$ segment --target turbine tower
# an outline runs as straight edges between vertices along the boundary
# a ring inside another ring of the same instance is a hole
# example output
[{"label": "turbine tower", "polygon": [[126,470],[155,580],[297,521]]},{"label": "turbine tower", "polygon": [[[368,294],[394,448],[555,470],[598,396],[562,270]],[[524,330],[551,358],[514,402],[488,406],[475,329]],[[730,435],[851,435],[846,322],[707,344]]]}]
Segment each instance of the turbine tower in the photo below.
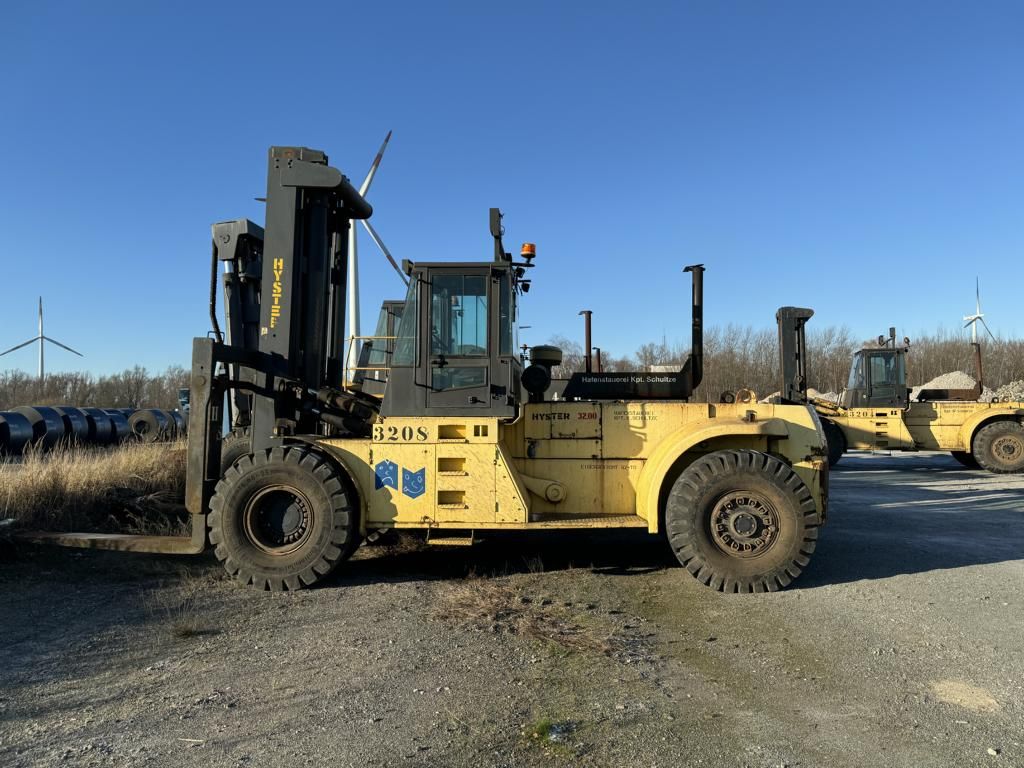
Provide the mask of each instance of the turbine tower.
[{"label": "turbine tower", "polygon": [[980,321],[994,342],[995,338],[990,330],[984,320],[984,315],[981,311],[980,304],[980,284],[976,276],[976,312],[972,315],[964,316],[965,328],[969,326],[971,327],[972,344],[977,344],[977,323]]},{"label": "turbine tower", "polygon": [[45,342],[49,342],[58,346],[81,357],[83,355],[77,351],[55,340],[44,335],[42,298],[39,296],[38,315],[38,334],[37,336],[11,348],[3,352],[0,352],[0,357],[24,347],[37,341],[39,342],[38,365],[38,375],[40,380],[43,380],[45,375],[44,358],[44,350]]},{"label": "turbine tower", "polygon": [[[346,383],[351,380],[358,365],[359,354],[360,320],[358,270],[357,230],[353,221],[348,234],[348,259],[347,274],[348,294],[346,303],[348,308],[348,350],[346,358]],[[393,132],[389,131],[373,161],[368,173],[359,189],[360,196],[366,197]],[[361,219],[362,225],[395,270],[407,285],[408,281],[378,234],[368,220]]]}]

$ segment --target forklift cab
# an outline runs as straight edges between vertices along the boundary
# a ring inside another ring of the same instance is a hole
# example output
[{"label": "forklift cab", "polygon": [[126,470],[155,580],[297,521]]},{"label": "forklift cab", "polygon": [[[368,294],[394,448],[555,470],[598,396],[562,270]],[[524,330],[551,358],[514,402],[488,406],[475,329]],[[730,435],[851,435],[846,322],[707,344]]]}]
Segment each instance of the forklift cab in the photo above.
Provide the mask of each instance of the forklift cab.
[{"label": "forklift cab", "polygon": [[361,390],[365,393],[379,397],[383,396],[394,351],[399,326],[404,308],[404,300],[385,300],[382,305],[374,335],[368,342],[364,343],[363,349],[368,350],[366,365],[357,375]]},{"label": "forklift cab", "polygon": [[861,349],[854,354],[847,387],[842,395],[840,404],[846,408],[871,407],[883,407],[906,408],[908,400],[908,392],[906,384],[905,350],[890,348]]},{"label": "forklift cab", "polygon": [[391,358],[389,375],[381,412],[382,416],[461,415],[513,417],[517,414],[519,385],[522,367],[514,342],[515,298],[511,266],[492,263],[438,263],[409,265],[411,281]]},{"label": "forklift cab", "polygon": [[522,279],[533,257],[532,245],[525,262],[514,263],[501,244],[500,212],[492,208],[492,234],[495,238],[495,260],[486,262],[403,263],[410,283],[395,341],[381,412],[381,416],[484,416],[515,418],[521,398],[522,361],[517,353],[515,327],[518,292],[528,290],[529,281]]}]

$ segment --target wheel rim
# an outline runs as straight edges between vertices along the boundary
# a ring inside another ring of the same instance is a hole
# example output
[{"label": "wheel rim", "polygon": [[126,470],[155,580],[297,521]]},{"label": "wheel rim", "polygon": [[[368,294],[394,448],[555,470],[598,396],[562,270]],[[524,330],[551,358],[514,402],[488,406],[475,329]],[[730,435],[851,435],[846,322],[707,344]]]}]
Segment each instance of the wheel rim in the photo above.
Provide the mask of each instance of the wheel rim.
[{"label": "wheel rim", "polygon": [[1012,435],[1003,435],[993,441],[991,450],[993,455],[1000,463],[1009,464],[1015,463],[1021,459],[1024,454],[1024,443],[1018,436]]},{"label": "wheel rim", "polygon": [[276,485],[265,488],[253,495],[246,505],[243,515],[244,533],[251,544],[263,552],[277,556],[287,555],[299,549],[310,535],[313,528],[313,508],[308,498],[300,491],[291,486]]},{"label": "wheel rim", "polygon": [[710,518],[710,531],[713,542],[722,552],[732,557],[751,558],[760,556],[771,549],[779,535],[779,516],[775,506],[762,495],[748,491],[735,491],[722,496],[713,508]]}]

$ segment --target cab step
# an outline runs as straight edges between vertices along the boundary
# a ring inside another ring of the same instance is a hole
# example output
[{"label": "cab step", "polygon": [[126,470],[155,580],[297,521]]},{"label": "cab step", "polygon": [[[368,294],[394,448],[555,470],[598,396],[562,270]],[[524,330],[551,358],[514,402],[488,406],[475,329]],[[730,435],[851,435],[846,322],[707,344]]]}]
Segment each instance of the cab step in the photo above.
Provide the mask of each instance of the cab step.
[{"label": "cab step", "polygon": [[478,541],[474,536],[474,532],[470,532],[469,535],[431,535],[428,530],[427,541],[428,544],[438,546],[471,546]]}]

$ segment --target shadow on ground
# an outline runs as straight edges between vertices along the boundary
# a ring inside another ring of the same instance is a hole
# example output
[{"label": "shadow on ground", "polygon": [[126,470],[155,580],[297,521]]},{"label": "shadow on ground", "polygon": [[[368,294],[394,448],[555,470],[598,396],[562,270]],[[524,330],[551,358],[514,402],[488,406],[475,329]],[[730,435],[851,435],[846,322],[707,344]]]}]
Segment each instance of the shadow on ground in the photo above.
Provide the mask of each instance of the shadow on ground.
[{"label": "shadow on ground", "polygon": [[946,454],[911,454],[900,456],[864,455],[847,456],[831,473],[830,514],[812,563],[794,587],[803,588],[1017,560],[1024,557],[1024,478],[966,469]]}]

